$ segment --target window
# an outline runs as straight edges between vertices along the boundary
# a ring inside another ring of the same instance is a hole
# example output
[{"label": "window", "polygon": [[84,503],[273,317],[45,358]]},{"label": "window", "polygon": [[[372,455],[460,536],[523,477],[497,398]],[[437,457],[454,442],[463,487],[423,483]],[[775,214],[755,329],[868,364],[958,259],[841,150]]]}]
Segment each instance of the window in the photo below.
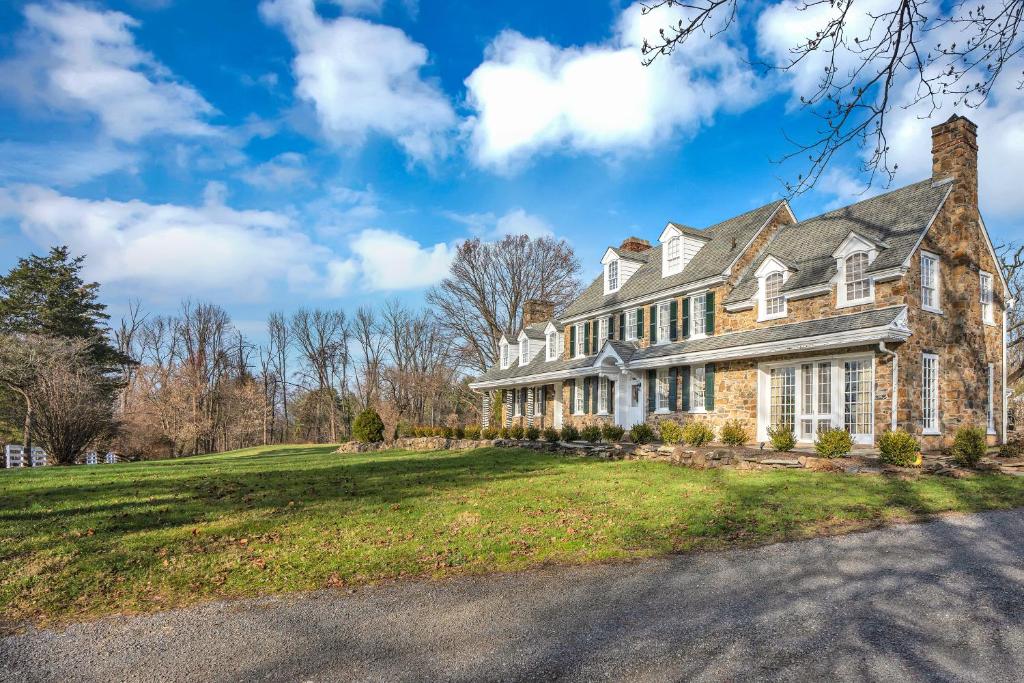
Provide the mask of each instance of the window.
[{"label": "window", "polygon": [[681,250],[680,246],[682,240],[678,235],[670,239],[667,245],[667,260],[668,270],[672,272],[680,270],[681,256]]},{"label": "window", "polygon": [[503,342],[500,347],[501,355],[501,359],[500,363],[502,369],[507,369],[509,366],[509,346],[507,343]]},{"label": "window", "polygon": [[524,413],[522,409],[525,402],[524,399],[524,394],[525,390],[519,389],[514,391],[513,397],[514,407],[514,416],[519,417]]},{"label": "window", "polygon": [[624,338],[631,341],[636,340],[637,322],[637,309],[631,309],[625,313],[625,333]]},{"label": "window", "polygon": [[658,411],[669,411],[669,373],[667,368],[662,368],[657,371],[656,402],[656,407]]},{"label": "window", "polygon": [[690,298],[691,328],[691,336],[696,337],[704,336],[706,333],[706,312],[707,294],[701,294]]},{"label": "window", "polygon": [[827,415],[831,413],[831,375],[832,367],[830,362],[823,362],[818,364],[818,402],[817,411],[819,415]]},{"label": "window", "polygon": [[700,412],[705,411],[706,379],[706,368],[702,365],[692,367],[691,372],[690,403],[691,411]]},{"label": "window", "polygon": [[845,361],[844,366],[844,422],[846,430],[852,435],[872,435],[872,373],[871,362],[866,360],[858,361]]},{"label": "window", "polygon": [[608,378],[603,376],[599,378],[598,395],[598,412],[604,413],[608,412],[608,398],[609,382]]},{"label": "window", "polygon": [[981,301],[984,324],[995,325],[994,314],[993,278],[989,273],[981,272],[980,277]]},{"label": "window", "polygon": [[618,260],[613,260],[607,264],[607,275],[608,291],[616,291],[619,287],[619,275]]},{"label": "window", "polygon": [[671,323],[670,302],[660,302],[657,307],[657,342],[666,342],[670,340],[671,334]]},{"label": "window", "polygon": [[772,369],[770,375],[770,424],[776,427],[781,426],[793,430],[795,426],[796,396],[796,367],[785,367]]},{"label": "window", "polygon": [[608,317],[601,317],[598,322],[598,330],[597,349],[600,349],[604,343],[604,341],[608,339]]},{"label": "window", "polygon": [[530,344],[528,339],[524,339],[520,341],[520,365],[523,366],[527,365],[530,359],[529,355],[530,353]]},{"label": "window", "polygon": [[922,425],[924,434],[939,434],[939,406],[938,399],[939,395],[938,376],[938,355],[925,353],[922,357]]},{"label": "window", "polygon": [[940,312],[939,289],[939,260],[937,256],[922,251],[921,256],[921,301],[923,309],[934,312]]},{"label": "window", "polygon": [[845,284],[846,302],[850,303],[870,299],[871,295],[871,285],[869,277],[867,276],[868,256],[866,252],[857,252],[847,257],[845,261]]},{"label": "window", "polygon": [[577,323],[575,326],[575,343],[574,356],[581,357],[584,355],[584,344],[585,340],[584,335],[584,323]]},{"label": "window", "polygon": [[551,361],[556,359],[558,354],[558,333],[553,330],[547,334],[546,343],[547,360]]},{"label": "window", "polygon": [[988,384],[987,417],[988,433],[995,434],[994,407],[994,364],[988,364]]},{"label": "window", "polygon": [[574,400],[574,414],[583,414],[583,384],[582,380],[576,380],[574,392],[575,393]]},{"label": "window", "polygon": [[764,284],[764,318],[781,317],[786,315],[786,306],[785,299],[782,294],[782,287],[784,280],[783,274],[779,272],[769,274],[765,279]]}]

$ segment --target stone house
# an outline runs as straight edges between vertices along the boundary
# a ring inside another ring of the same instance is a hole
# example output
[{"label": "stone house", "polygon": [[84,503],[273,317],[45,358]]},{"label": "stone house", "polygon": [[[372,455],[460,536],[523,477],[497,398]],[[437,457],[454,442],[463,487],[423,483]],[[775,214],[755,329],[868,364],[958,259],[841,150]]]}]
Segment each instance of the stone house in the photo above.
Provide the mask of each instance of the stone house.
[{"label": "stone house", "polygon": [[846,428],[859,444],[872,445],[885,430],[902,428],[917,436],[928,450],[948,444],[960,425],[985,426],[992,442],[1005,440],[1006,418],[1005,381],[1007,288],[978,207],[976,125],[957,115],[932,129],[933,177],[812,218],[799,220],[783,199],[701,229],[669,221],[654,244],[633,236],[603,253],[602,272],[557,319],[552,305],[533,300],[524,307],[523,328],[515,338],[501,338],[499,363],[470,384],[482,397],[483,424],[555,426],[613,422],[627,428],[641,422],[704,420],[717,429],[730,419],[741,421],[754,441],[766,441],[769,425],[788,425],[802,442],[812,442],[817,431],[828,426]]}]

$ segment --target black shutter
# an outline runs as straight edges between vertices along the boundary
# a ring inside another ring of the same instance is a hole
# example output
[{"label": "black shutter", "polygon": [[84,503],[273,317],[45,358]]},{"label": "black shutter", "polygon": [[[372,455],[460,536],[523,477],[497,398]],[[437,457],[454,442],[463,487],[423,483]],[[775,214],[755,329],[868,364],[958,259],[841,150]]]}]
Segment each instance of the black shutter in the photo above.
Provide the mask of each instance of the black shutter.
[{"label": "black shutter", "polygon": [[537,388],[537,398],[535,398],[535,411],[539,416],[543,418],[546,412],[546,393],[547,385]]},{"label": "black shutter", "polygon": [[608,316],[608,333],[607,338],[612,341],[615,337],[615,317],[615,315]]},{"label": "black shutter", "polygon": [[587,377],[583,379],[583,414],[590,414],[590,386],[591,378]]},{"label": "black shutter", "polygon": [[715,316],[715,310],[714,306],[715,298],[714,292],[707,292],[706,297],[706,334],[710,336],[714,334]]},{"label": "black shutter", "polygon": [[615,395],[615,382],[610,379],[608,383],[608,387],[607,402],[608,404],[606,408],[609,415],[614,415]]},{"label": "black shutter", "polygon": [[575,355],[576,343],[576,326],[572,325],[570,328],[570,335],[569,356],[572,357]]},{"label": "black shutter", "polygon": [[690,401],[691,379],[691,370],[689,366],[680,367],[680,371],[682,375],[682,411],[688,411],[691,409]]},{"label": "black shutter", "polygon": [[619,324],[618,337],[620,341],[625,341],[625,312],[619,314]]},{"label": "black shutter", "polygon": [[591,382],[591,390],[592,394],[591,401],[591,413],[594,414],[598,413],[600,409],[599,402],[599,389],[600,377],[594,377]]},{"label": "black shutter", "polygon": [[576,406],[575,400],[576,390],[576,379],[572,379],[569,383],[570,394],[569,399],[570,407],[569,414],[575,414]]},{"label": "black shutter", "polygon": [[641,307],[637,309],[637,322],[636,335],[637,339],[642,339],[644,335],[643,336],[644,324],[644,309],[645,308]]},{"label": "black shutter", "polygon": [[677,368],[673,367],[669,369],[669,391],[668,395],[669,405],[669,409],[674,412],[678,410],[677,391],[677,378],[678,372]]},{"label": "black shutter", "polygon": [[654,413],[657,407],[656,398],[656,379],[657,377],[656,370],[650,369],[647,374],[648,384],[648,413]]},{"label": "black shutter", "polygon": [[594,320],[592,324],[591,331],[592,339],[591,348],[593,353],[598,353],[600,349],[601,343],[602,340],[598,340],[599,334],[599,320]]},{"label": "black shutter", "polygon": [[584,323],[583,334],[584,334],[583,345],[583,351],[584,355],[590,355],[590,335],[591,325],[590,320]]},{"label": "black shutter", "polygon": [[705,366],[705,379],[706,383],[705,390],[705,409],[708,411],[713,411],[715,406],[715,393],[714,389],[715,375],[715,363],[710,363]]},{"label": "black shutter", "polygon": [[690,333],[690,301],[688,297],[683,299],[682,322],[682,335],[684,339],[689,337]]},{"label": "black shutter", "polygon": [[670,341],[677,341],[678,313],[678,301],[674,298],[670,304]]},{"label": "black shutter", "polygon": [[653,304],[650,308],[650,335],[649,339],[652,344],[658,341],[657,334],[657,328],[658,306]]}]

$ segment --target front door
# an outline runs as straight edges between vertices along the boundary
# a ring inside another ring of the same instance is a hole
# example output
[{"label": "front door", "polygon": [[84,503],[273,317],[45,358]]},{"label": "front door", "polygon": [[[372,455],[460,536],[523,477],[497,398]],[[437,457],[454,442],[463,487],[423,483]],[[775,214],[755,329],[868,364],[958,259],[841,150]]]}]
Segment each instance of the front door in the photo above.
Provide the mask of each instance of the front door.
[{"label": "front door", "polygon": [[623,428],[627,429],[644,421],[643,384],[641,377],[633,373],[626,373],[615,383],[617,408],[616,413],[616,423]]}]

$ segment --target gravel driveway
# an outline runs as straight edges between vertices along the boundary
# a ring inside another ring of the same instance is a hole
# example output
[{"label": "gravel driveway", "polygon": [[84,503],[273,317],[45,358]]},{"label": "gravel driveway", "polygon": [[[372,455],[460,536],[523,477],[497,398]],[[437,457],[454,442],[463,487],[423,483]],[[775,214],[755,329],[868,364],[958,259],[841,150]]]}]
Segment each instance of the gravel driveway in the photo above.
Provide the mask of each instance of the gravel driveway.
[{"label": "gravel driveway", "polygon": [[56,632],[34,632],[0,641],[0,679],[41,681],[424,680],[687,680],[790,679],[1018,681],[1024,670],[1024,510],[952,517],[928,524],[900,526],[874,532],[745,550],[611,565],[568,568],[438,582],[410,582],[348,593],[324,592],[295,597],[217,604],[137,618],[113,618]]}]

